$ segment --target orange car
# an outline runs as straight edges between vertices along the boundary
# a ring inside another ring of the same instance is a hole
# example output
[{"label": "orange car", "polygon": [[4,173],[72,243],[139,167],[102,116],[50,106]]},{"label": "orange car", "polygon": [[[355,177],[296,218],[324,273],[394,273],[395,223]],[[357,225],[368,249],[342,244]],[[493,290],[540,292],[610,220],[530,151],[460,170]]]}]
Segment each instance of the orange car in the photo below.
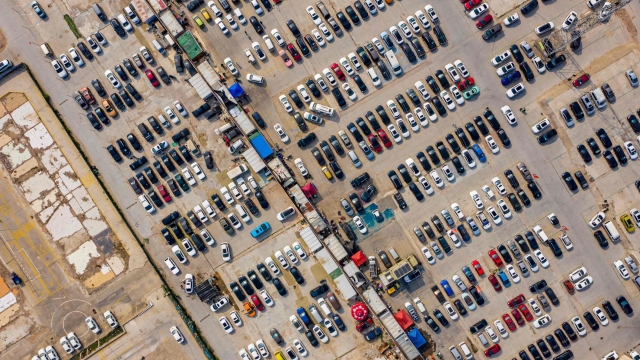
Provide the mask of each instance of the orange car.
[{"label": "orange car", "polygon": [[102,99],[102,104],[106,111],[109,116],[113,117],[117,116],[118,113],[117,112],[110,101],[111,100],[106,99]]},{"label": "orange car", "polygon": [[254,306],[249,302],[244,302],[243,305],[245,311],[247,316],[253,317],[256,315],[256,311],[254,310]]}]

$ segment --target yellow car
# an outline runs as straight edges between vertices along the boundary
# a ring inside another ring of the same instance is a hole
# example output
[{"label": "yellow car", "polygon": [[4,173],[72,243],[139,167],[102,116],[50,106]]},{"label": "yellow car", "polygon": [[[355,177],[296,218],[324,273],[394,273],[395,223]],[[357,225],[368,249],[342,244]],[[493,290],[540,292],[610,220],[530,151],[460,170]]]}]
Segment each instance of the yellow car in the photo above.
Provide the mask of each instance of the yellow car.
[{"label": "yellow car", "polygon": [[203,17],[207,22],[211,22],[212,19],[207,10],[203,8],[202,10],[201,8],[201,13]]},{"label": "yellow car", "polygon": [[334,177],[333,176],[327,167],[328,166],[323,166],[322,169],[322,171],[328,180],[330,180]]},{"label": "yellow car", "polygon": [[194,15],[192,19],[193,19],[196,24],[201,28],[204,27],[204,22],[197,16],[199,15]]},{"label": "yellow car", "polygon": [[109,116],[113,117],[117,116],[118,113],[117,112],[114,108],[110,100],[106,99],[102,99],[102,104],[106,111]]},{"label": "yellow car", "polygon": [[629,234],[635,230],[635,227],[629,215],[627,214],[625,214],[620,217],[621,222]]}]

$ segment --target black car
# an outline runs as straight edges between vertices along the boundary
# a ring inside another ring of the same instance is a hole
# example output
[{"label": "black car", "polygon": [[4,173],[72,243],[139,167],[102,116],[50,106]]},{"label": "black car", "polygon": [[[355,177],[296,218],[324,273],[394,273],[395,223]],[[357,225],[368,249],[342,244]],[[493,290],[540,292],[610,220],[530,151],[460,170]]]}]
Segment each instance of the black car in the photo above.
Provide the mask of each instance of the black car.
[{"label": "black car", "polygon": [[611,152],[612,151],[606,150],[605,150],[603,154],[603,156],[611,169],[615,169],[618,165],[618,163]]},{"label": "black car", "polygon": [[296,43],[300,49],[301,52],[303,56],[307,57],[312,54],[311,53],[311,52],[302,38],[296,38]]},{"label": "black car", "polygon": [[488,324],[489,323],[485,320],[487,319],[481,319],[476,323],[471,326],[470,327],[469,331],[473,334],[475,334],[479,332],[482,332]]},{"label": "black car", "polygon": [[[360,19],[354,10],[351,6],[347,6],[345,9],[345,11],[351,20],[354,24],[354,25],[358,25],[361,23]],[[363,19],[365,19],[366,20],[367,19],[363,17]],[[368,19],[368,15],[367,13],[367,17]],[[366,15],[366,10],[365,13]]]},{"label": "black car", "polygon": [[98,94],[98,95],[103,97],[107,94],[104,88],[98,79],[93,79],[92,81],[91,79],[91,84],[94,88]]},{"label": "black car", "polygon": [[[563,331],[559,328],[554,331],[554,333],[555,337],[559,340],[563,347],[566,347],[570,345],[570,343],[567,337]],[[553,349],[553,345],[549,344],[552,346]],[[549,342],[548,338],[547,341]],[[555,348],[554,351],[556,351]]]},{"label": "black car", "polygon": [[[251,16],[249,20],[255,31],[260,35],[261,35],[264,33],[264,29],[260,23],[260,22],[255,16]],[[299,36],[299,31],[298,34]]]},{"label": "black car", "polygon": [[93,113],[90,113],[86,114],[87,118],[93,127],[94,129],[98,130],[102,129],[102,125],[100,122]]},{"label": "black car", "polygon": [[442,232],[444,232],[445,229],[442,223],[437,215],[433,215],[435,216],[432,216],[431,220],[435,227],[437,231]]},{"label": "black car", "polygon": [[367,11],[360,1],[358,0],[356,0],[354,3],[355,8],[357,9],[359,13],[363,20],[367,20],[369,17],[369,15]]},{"label": "black car", "polygon": [[596,156],[600,155],[601,153],[601,151],[596,141],[592,138],[588,138],[586,141],[588,146],[589,146],[592,153]]},{"label": "black car", "polygon": [[540,339],[536,341],[536,344],[542,353],[542,354],[545,358],[551,356],[551,353],[548,347],[544,341],[545,340]]},{"label": "black car", "polygon": [[412,63],[416,61],[417,59],[416,55],[415,54],[411,48],[407,43],[408,42],[404,42],[400,44],[399,45],[407,57],[408,61]]},{"label": "black car", "polygon": [[439,332],[440,330],[440,328],[434,320],[429,315],[425,315],[424,318],[424,320],[431,329],[435,332]]},{"label": "black car", "polygon": [[434,78],[430,75],[425,78],[425,79],[427,83],[430,87],[434,93],[438,94],[440,91],[439,85],[436,82]]},{"label": "black car", "polygon": [[433,52],[437,47],[437,45],[436,43],[428,32],[427,33],[426,31],[422,33],[422,37],[423,41],[427,44],[428,49]]},{"label": "black car", "polygon": [[531,80],[534,78],[534,74],[527,62],[524,61],[519,64],[520,69],[524,75],[525,79],[527,80]]},{"label": "black car", "polygon": [[305,281],[304,277],[303,277],[298,269],[294,266],[293,266],[289,269],[297,284],[302,285]]},{"label": "black car", "polygon": [[421,106],[421,102],[413,88],[410,88],[406,90],[407,97],[408,96],[413,104],[413,105],[418,107]]},{"label": "black car", "polygon": [[285,296],[287,293],[286,287],[283,285],[282,281],[278,278],[274,278],[273,280],[273,284],[276,288],[278,292],[281,296]]},{"label": "black car", "polygon": [[433,27],[433,31],[441,46],[447,43],[447,39],[444,33],[440,27],[441,26],[437,25]]},{"label": "black car", "polygon": [[606,249],[604,248],[608,247],[608,241],[601,230],[598,230],[594,232],[594,236],[601,248]]},{"label": "black car", "polygon": [[463,175],[465,173],[465,169],[462,163],[457,156],[455,156],[451,158],[452,163],[456,170],[459,175]]},{"label": "black car", "polygon": [[580,121],[584,119],[584,113],[581,107],[577,101],[573,101],[569,106],[577,121]]},{"label": "black car", "polygon": [[329,165],[337,178],[341,180],[342,179],[344,178],[344,174],[337,162],[333,161],[331,161]]},{"label": "black car", "polygon": [[122,110],[126,109],[126,107],[117,93],[112,93],[110,96],[111,99],[114,104],[118,109]]},{"label": "black car", "polygon": [[244,301],[246,298],[246,296],[240,287],[237,282],[232,282],[228,284],[233,293],[235,294],[239,301]]},{"label": "black car", "polygon": [[338,88],[333,88],[331,91],[338,104],[341,108],[345,106],[347,104],[345,99]]},{"label": "black car", "polygon": [[387,125],[391,124],[390,118],[388,116],[386,112],[382,106],[380,105],[375,108],[376,112],[381,119],[384,124]]},{"label": "black car", "polygon": [[408,207],[401,193],[395,193],[394,196],[394,198],[398,204],[399,208],[402,210]]},{"label": "black car", "polygon": [[365,51],[363,47],[362,48],[361,46],[356,48],[356,52],[361,59],[363,64],[367,67],[369,67],[372,65],[372,61],[371,60]]},{"label": "black car", "polygon": [[411,182],[408,187],[409,187],[410,190],[416,198],[417,201],[421,201],[424,199],[424,195],[423,194],[416,184],[415,182]]},{"label": "black car", "polygon": [[125,84],[125,89],[132,95],[135,100],[140,101],[142,100],[142,97],[136,89],[131,84],[127,84],[126,86]]},{"label": "black car", "polygon": [[355,138],[356,142],[360,142],[364,141],[364,139],[360,132],[358,131],[356,127],[353,123],[349,123],[348,125],[347,123],[347,127],[353,137]]},{"label": "black car", "polygon": [[545,66],[546,66],[547,70],[551,70],[556,67],[560,65],[566,61],[566,59],[565,55],[562,54],[552,59],[551,60],[547,62]]},{"label": "black car", "polygon": [[529,286],[529,290],[533,293],[534,293],[541,290],[547,286],[547,282],[545,280],[541,280]]},{"label": "black car", "polygon": [[438,165],[439,165],[441,161],[437,154],[432,146],[427,146],[426,151],[430,158],[432,163],[437,166]]},{"label": "black car", "polygon": [[132,107],[135,105],[131,97],[126,91],[122,90],[120,90],[119,94],[120,96],[127,106]]},{"label": "black car", "polygon": [[[461,151],[461,149],[459,145],[452,134],[447,134],[445,137],[451,149],[454,153],[459,154]],[[440,150],[440,148],[437,142],[438,149]]]},{"label": "black car", "polygon": [[575,181],[569,172],[563,172],[561,176],[564,181],[569,189],[570,191],[574,191],[578,189],[578,187]]},{"label": "black car", "polygon": [[500,128],[502,129],[497,130],[497,134],[502,144],[506,147],[510,147],[511,143],[509,138],[506,133],[504,129]]},{"label": "black car", "polygon": [[500,24],[495,24],[490,28],[485,31],[482,35],[483,40],[488,41],[502,31],[502,25]]},{"label": "black car", "polygon": [[312,36],[308,34],[307,33],[304,37],[304,39],[311,49],[312,51],[316,52],[319,48]]},{"label": "black car", "polygon": [[214,167],[213,159],[212,155],[210,151],[207,151],[203,153],[203,155],[205,163],[207,169],[213,169]]},{"label": "black car", "polygon": [[534,9],[538,7],[538,3],[537,0],[532,0],[532,1],[528,3],[521,8],[521,13],[524,15],[528,14],[530,12]]},{"label": "black car", "polygon": [[489,134],[489,129],[479,116],[477,116],[474,118],[474,122],[480,132],[483,136],[485,136]]},{"label": "black car", "polygon": [[376,62],[376,63],[384,79],[388,81],[389,80],[391,79],[391,74],[385,64],[382,60],[380,60]]},{"label": "black car", "polygon": [[[640,122],[636,116],[632,114],[627,117],[627,120],[632,129],[636,134],[640,134]],[[638,109],[638,112],[640,112],[640,109]]]},{"label": "black car", "polygon": [[406,100],[402,94],[397,94],[395,98],[395,99],[402,110],[406,113],[410,113],[412,111],[411,110]]},{"label": "black car", "polygon": [[596,130],[596,135],[598,136],[604,147],[606,149],[612,146],[612,143],[608,135],[604,129],[602,128],[600,128]]},{"label": "black car", "polygon": [[305,84],[309,89],[314,97],[319,98],[321,95],[321,93],[316,85],[316,84],[312,79],[308,79]]},{"label": "black car", "polygon": [[589,188],[588,187],[588,183],[586,179],[583,174],[579,171],[576,171],[574,174],[578,182],[582,188],[583,189]]},{"label": "black car", "polygon": [[258,201],[263,209],[267,209],[269,206],[269,204],[266,198],[262,192],[258,190],[258,191],[255,192],[255,196]]},{"label": "black car", "polygon": [[617,321],[619,317],[618,313],[609,301],[604,301],[602,304],[602,305],[604,309],[607,313],[611,319],[613,321]]},{"label": "black car", "polygon": [[112,144],[107,147],[107,150],[110,154],[114,160],[114,161],[118,162],[122,161],[122,157],[121,156]]},{"label": "black car", "polygon": [[368,89],[366,85],[362,80],[359,75],[354,75],[353,78],[354,81],[360,90],[361,92],[365,93],[369,90]]},{"label": "black car", "polygon": [[306,123],[302,117],[298,112],[295,112],[293,116],[294,118],[294,120],[297,124],[299,128],[302,132],[304,132],[308,131],[308,127]]},{"label": "black car", "polygon": [[566,334],[569,338],[569,339],[573,341],[577,340],[577,335],[570,324],[566,322],[563,322],[561,325],[562,329]]},{"label": "black car", "polygon": [[435,73],[436,76],[441,85],[446,89],[450,88],[450,84],[447,78],[442,70],[438,69]]},{"label": "black car", "polygon": [[364,121],[361,117],[359,117],[356,119],[356,123],[361,130],[364,134],[366,136],[370,135],[371,133],[371,131]]},{"label": "black car", "polygon": [[449,324],[448,320],[445,317],[438,309],[434,309],[432,313],[440,323],[444,326],[448,326]]},{"label": "black car", "polygon": [[626,156],[625,153],[620,145],[616,145],[613,149],[614,153],[620,164],[621,165],[626,165],[628,161]]},{"label": "black car", "polygon": [[351,24],[344,14],[344,13],[340,11],[336,13],[336,16],[346,31],[350,31],[352,29],[352,25]]},{"label": "black car", "polygon": [[395,170],[390,170],[387,174],[389,178],[394,186],[395,189],[398,190],[402,188],[403,186]]},{"label": "black car", "polygon": [[509,182],[509,183],[514,190],[515,190],[519,187],[519,183],[515,177],[514,173],[509,169],[508,169],[504,171],[504,174]]},{"label": "black car", "polygon": [[512,44],[509,48],[516,63],[522,63],[524,60],[524,58],[519,48],[516,44]]},{"label": "black car", "polygon": [[445,147],[443,142],[442,141],[438,141],[435,145],[443,160],[445,161],[449,160],[450,157],[446,147]]},{"label": "black car", "polygon": [[552,129],[548,131],[539,136],[537,140],[541,145],[546,143],[556,136],[557,135],[557,131],[556,129]]},{"label": "black car", "polygon": [[527,185],[528,189],[532,192],[533,197],[536,199],[540,199],[542,196],[542,195],[536,183],[534,182],[529,182]]},{"label": "black car", "polygon": [[633,310],[631,306],[624,296],[621,295],[616,298],[616,301],[620,306],[625,314],[629,314],[633,313]]},{"label": "black car", "polygon": [[588,163],[592,161],[592,158],[587,149],[583,144],[581,144],[577,146],[577,149],[580,155],[585,163]]},{"label": "black car", "polygon": [[404,181],[408,184],[413,182],[413,180],[409,172],[404,164],[400,164],[397,168]]},{"label": "black car", "polygon": [[[365,116],[369,122],[374,131],[377,131],[381,129],[381,127],[374,115],[373,112],[369,111],[365,114]],[[361,125],[359,124],[358,124],[359,126]]]},{"label": "black car", "polygon": [[314,334],[311,330],[307,330],[305,333],[305,335],[309,341],[311,345],[315,347],[319,345],[319,344]]},{"label": "black car", "polygon": [[498,121],[490,109],[487,108],[484,112],[483,115],[492,128],[496,131],[498,131],[501,127],[500,123]]},{"label": "black car", "polygon": [[477,141],[481,138],[480,137],[475,127],[472,122],[469,122],[465,124],[465,128],[469,134],[469,135],[473,141]]},{"label": "black car", "polygon": [[163,67],[160,66],[156,68],[156,70],[162,81],[167,85],[171,83],[171,79],[170,78],[167,74]]},{"label": "black car", "polygon": [[260,273],[266,282],[273,280],[271,274],[267,268],[263,263],[258,263],[257,266],[257,268]]},{"label": "black car", "polygon": [[507,249],[503,244],[499,244],[497,248],[498,251],[506,263],[509,264],[513,262],[513,259]]},{"label": "black car", "polygon": [[298,38],[301,37],[301,34],[294,21],[290,19],[286,23],[288,27],[294,36],[294,37]]},{"label": "black car", "polygon": [[515,194],[513,193],[509,193],[507,196],[508,199],[511,204],[516,212],[520,212],[522,209],[522,207]]},{"label": "black car", "polygon": [[456,128],[455,131],[456,135],[462,144],[463,147],[466,148],[471,146],[470,142],[462,128]]},{"label": "black car", "polygon": [[[183,60],[182,55],[180,54],[175,54],[174,57],[174,61],[176,69],[177,72],[179,73],[184,71]],[[135,76],[133,73],[132,76]],[[124,59],[127,60],[129,59]],[[126,67],[126,62],[125,65]]]},{"label": "black car", "polygon": [[248,280],[245,276],[240,276],[238,279],[240,285],[248,295],[252,295],[256,292],[255,291],[251,285]]},{"label": "black car", "polygon": [[[381,58],[377,50],[370,42],[365,42],[364,46],[368,53],[372,61],[377,61]],[[363,62],[364,64],[364,59],[360,53],[358,54],[363,58]],[[371,66],[366,64],[365,64],[367,66]],[[368,56],[367,59],[369,58]]]},{"label": "black car", "polygon": [[426,56],[426,52],[424,48],[417,37],[412,37],[409,41],[414,49],[416,53],[417,57],[422,58]]},{"label": "black car", "polygon": [[595,318],[591,313],[591,312],[586,311],[583,315],[583,316],[588,324],[591,328],[594,331],[599,329],[599,325],[597,320]]},{"label": "black car", "polygon": [[123,37],[127,34],[126,33],[124,29],[121,25],[117,19],[114,18],[110,20],[110,23],[117,35],[121,36],[119,37]]}]

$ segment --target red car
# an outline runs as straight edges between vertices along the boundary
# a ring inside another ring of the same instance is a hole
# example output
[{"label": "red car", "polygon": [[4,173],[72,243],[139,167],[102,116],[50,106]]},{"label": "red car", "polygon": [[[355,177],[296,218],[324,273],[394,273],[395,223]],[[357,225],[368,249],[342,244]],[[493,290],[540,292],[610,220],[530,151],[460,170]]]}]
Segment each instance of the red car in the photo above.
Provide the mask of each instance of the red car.
[{"label": "red car", "polygon": [[586,73],[576,79],[573,83],[574,87],[579,87],[585,83],[590,79],[590,75]]},{"label": "red car", "polygon": [[300,61],[302,58],[300,54],[298,52],[294,45],[290,43],[290,44],[287,45],[287,49],[290,53],[294,59],[296,61]]},{"label": "red car", "polygon": [[502,289],[502,287],[495,276],[493,275],[489,275],[488,279],[493,286],[495,291],[499,293]]},{"label": "red car", "polygon": [[392,145],[392,144],[387,135],[382,129],[378,129],[377,133],[380,139],[386,148],[390,148]]},{"label": "red car", "polygon": [[145,72],[146,75],[149,80],[154,87],[158,87],[160,84],[152,71],[153,70],[147,69]]},{"label": "red car", "polygon": [[513,309],[511,312],[519,326],[523,326],[525,323],[525,322],[522,316],[518,310],[519,309]]},{"label": "red car", "polygon": [[158,191],[163,198],[166,204],[167,203],[171,201],[171,197],[169,193],[166,190],[164,186],[165,185],[160,185],[156,188],[158,188]]},{"label": "red car", "polygon": [[513,308],[519,305],[524,303],[525,299],[525,295],[521,294],[508,301],[508,303],[507,303],[510,308]]},{"label": "red car", "polygon": [[468,11],[470,10],[481,3],[482,3],[482,0],[468,0],[464,5],[465,9]]},{"label": "red car", "polygon": [[484,275],[485,272],[484,271],[478,260],[473,260],[472,263],[471,263],[474,268],[478,274],[479,275]]},{"label": "red car", "polygon": [[503,313],[502,318],[508,326],[509,330],[513,332],[516,331],[516,327],[515,324],[509,315],[510,314],[504,314]]},{"label": "red car", "polygon": [[518,308],[522,313],[527,321],[531,321],[533,320],[533,316],[530,312],[525,304],[520,304],[518,307]]},{"label": "red car", "polygon": [[485,356],[490,357],[500,352],[501,350],[499,344],[495,344],[492,346],[484,351]]},{"label": "red car", "polygon": [[81,92],[86,102],[90,105],[95,104],[96,102],[96,100],[93,95],[91,91],[86,87],[85,87],[81,89]]},{"label": "red car", "polygon": [[265,308],[257,294],[253,294],[251,297],[251,299],[256,308],[260,311],[264,311]]},{"label": "red car", "polygon": [[481,29],[492,21],[493,19],[491,14],[488,14],[477,22],[476,25],[478,29]]},{"label": "red car", "polygon": [[380,143],[377,138],[374,134],[367,135],[370,142],[372,150],[377,153],[380,153],[382,150]]},{"label": "red car", "polygon": [[488,253],[489,255],[492,259],[496,266],[501,267],[504,265],[502,260],[498,254],[494,249],[491,249]]},{"label": "red car", "polygon": [[366,319],[358,324],[357,323],[356,330],[359,332],[361,332],[368,327],[372,325],[373,325],[373,320],[370,318],[368,318]]},{"label": "red car", "polygon": [[346,77],[343,72],[342,70],[337,63],[333,63],[331,66],[331,68],[335,73],[337,77],[340,81],[345,81]]},{"label": "red car", "polygon": [[563,283],[565,287],[570,295],[574,294],[575,290],[575,289],[571,281],[567,280],[566,279]]}]

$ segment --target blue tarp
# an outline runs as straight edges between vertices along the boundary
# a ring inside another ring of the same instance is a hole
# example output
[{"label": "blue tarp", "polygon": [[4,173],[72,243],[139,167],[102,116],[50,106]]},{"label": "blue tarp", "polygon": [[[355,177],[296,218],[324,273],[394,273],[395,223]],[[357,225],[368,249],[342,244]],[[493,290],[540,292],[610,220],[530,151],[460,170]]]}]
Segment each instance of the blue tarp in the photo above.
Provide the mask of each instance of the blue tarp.
[{"label": "blue tarp", "polygon": [[234,98],[237,98],[245,94],[245,92],[244,90],[239,83],[233,83],[228,89],[231,94]]},{"label": "blue tarp", "polygon": [[274,153],[273,150],[264,137],[261,133],[257,132],[250,136],[249,140],[255,149],[262,159],[265,159],[269,157]]},{"label": "blue tarp", "polygon": [[422,335],[417,327],[412,328],[407,334],[409,338],[416,348],[420,349],[423,346],[427,343],[426,339]]}]

